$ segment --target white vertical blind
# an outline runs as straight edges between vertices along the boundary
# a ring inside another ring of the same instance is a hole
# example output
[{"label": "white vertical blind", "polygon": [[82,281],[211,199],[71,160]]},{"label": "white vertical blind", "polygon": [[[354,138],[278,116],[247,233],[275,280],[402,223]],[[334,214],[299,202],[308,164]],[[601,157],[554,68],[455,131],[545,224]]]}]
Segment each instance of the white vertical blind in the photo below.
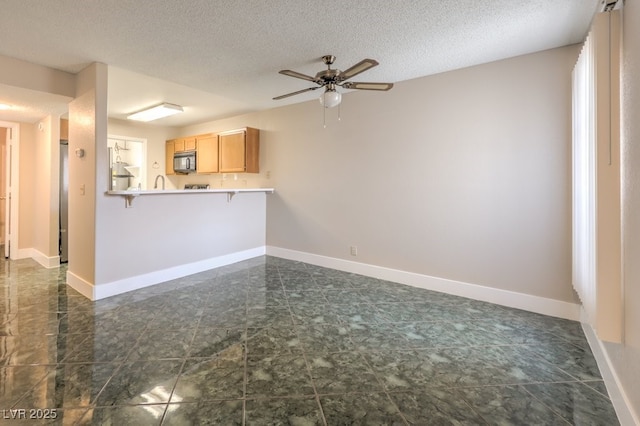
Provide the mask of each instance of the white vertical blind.
[{"label": "white vertical blind", "polygon": [[588,321],[602,340],[620,342],[622,338],[623,316],[623,298],[621,268],[620,145],[620,11],[597,14],[572,74],[573,142],[573,232],[572,283],[582,302]]},{"label": "white vertical blind", "polygon": [[588,35],[572,74],[573,134],[573,263],[572,271],[574,287],[580,298],[588,318],[596,319],[596,273],[595,250],[596,239],[595,234],[595,199],[596,195],[595,176],[595,149],[596,145],[595,134],[595,80],[593,31]]}]

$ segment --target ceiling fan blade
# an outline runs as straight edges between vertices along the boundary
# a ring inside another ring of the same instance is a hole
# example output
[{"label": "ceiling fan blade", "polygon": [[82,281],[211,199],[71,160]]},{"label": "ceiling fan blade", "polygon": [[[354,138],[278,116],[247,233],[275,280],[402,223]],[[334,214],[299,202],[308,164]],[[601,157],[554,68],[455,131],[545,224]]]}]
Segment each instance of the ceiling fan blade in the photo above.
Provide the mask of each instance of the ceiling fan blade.
[{"label": "ceiling fan blade", "polygon": [[319,87],[313,87],[301,90],[283,95],[278,96],[273,98],[273,100],[278,100],[282,99],[299,94],[304,93],[308,91],[312,91],[317,89],[321,87],[322,86],[317,86]]},{"label": "ceiling fan blade", "polygon": [[289,70],[282,70],[278,73],[292,77],[310,81],[315,82],[317,82],[315,78],[295,71]]},{"label": "ceiling fan blade", "polygon": [[342,80],[346,80],[369,69],[378,65],[379,64],[376,60],[370,59],[365,59],[345,70],[340,73],[340,77]]},{"label": "ceiling fan blade", "polygon": [[363,82],[346,82],[341,85],[347,89],[370,90],[385,91],[389,90],[393,87],[393,83],[364,82]]}]

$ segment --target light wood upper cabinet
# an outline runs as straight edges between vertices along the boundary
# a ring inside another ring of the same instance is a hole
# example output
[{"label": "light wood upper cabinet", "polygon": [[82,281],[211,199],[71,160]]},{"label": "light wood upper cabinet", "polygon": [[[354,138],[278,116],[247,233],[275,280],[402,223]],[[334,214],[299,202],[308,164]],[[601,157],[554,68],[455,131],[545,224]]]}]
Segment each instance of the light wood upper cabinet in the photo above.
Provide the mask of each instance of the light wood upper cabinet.
[{"label": "light wood upper cabinet", "polygon": [[196,150],[197,146],[197,136],[190,136],[188,137],[174,139],[174,152],[178,152],[191,151]]},{"label": "light wood upper cabinet", "polygon": [[165,155],[165,175],[174,175],[176,174],[173,168],[173,159],[175,151],[175,140],[166,140]]},{"label": "light wood upper cabinet", "polygon": [[220,146],[220,172],[245,172],[245,134],[243,130],[242,132],[221,135],[219,136]]},{"label": "light wood upper cabinet", "polygon": [[245,128],[237,130],[221,133],[219,136],[219,151],[220,163],[219,172],[224,173],[244,172],[249,173],[259,173],[259,130],[252,128]]},{"label": "light wood upper cabinet", "polygon": [[197,138],[196,171],[198,173],[217,173],[219,170],[219,160],[218,135],[209,135],[207,136],[202,136]]},{"label": "light wood upper cabinet", "polygon": [[184,151],[192,151],[197,149],[197,139],[194,135],[193,137],[187,137],[183,139],[184,145]]}]

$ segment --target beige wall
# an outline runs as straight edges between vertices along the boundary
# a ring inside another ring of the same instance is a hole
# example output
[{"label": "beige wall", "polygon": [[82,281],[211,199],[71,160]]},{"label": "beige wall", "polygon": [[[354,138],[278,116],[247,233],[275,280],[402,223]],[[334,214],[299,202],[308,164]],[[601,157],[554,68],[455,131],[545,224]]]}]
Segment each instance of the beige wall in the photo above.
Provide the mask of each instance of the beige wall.
[{"label": "beige wall", "polygon": [[605,343],[605,348],[613,364],[614,369],[628,400],[628,405],[634,412],[636,421],[640,421],[640,237],[640,181],[638,173],[640,166],[640,121],[638,117],[640,110],[640,82],[637,78],[640,74],[640,4],[636,2],[626,2],[623,11],[623,48],[622,113],[622,166],[623,238],[624,320],[624,342],[620,344]]},{"label": "beige wall", "polygon": [[[570,169],[571,71],[579,50],[576,45],[399,83],[387,93],[355,92],[344,95],[339,123],[334,109],[327,111],[327,128],[322,127],[322,110],[316,100],[184,129],[194,133],[246,126],[261,128],[261,183],[276,187],[276,194],[268,199],[267,245],[364,263],[564,301],[575,302],[570,280],[571,206]],[[358,257],[350,257],[349,248],[358,245]],[[266,179],[265,171],[271,171],[271,179]]]},{"label": "beige wall", "polygon": [[[19,160],[19,182],[18,186],[19,196],[19,205],[18,210],[19,214],[18,231],[19,232],[17,244],[18,250],[23,249],[29,249],[33,247],[35,236],[35,229],[34,225],[35,217],[35,195],[33,189],[36,183],[35,176],[35,168],[32,159],[36,157],[36,150],[37,128],[35,124],[20,123]],[[12,258],[13,256],[17,253],[12,253]]]},{"label": "beige wall", "polygon": [[24,88],[37,91],[65,96],[72,98],[75,94],[75,76],[76,75],[40,65],[1,55],[0,56],[0,84]]},{"label": "beige wall", "polygon": [[[106,107],[107,103],[106,92],[106,83],[107,79],[106,66],[102,64],[93,64],[78,74],[76,88],[77,97],[69,104],[69,220],[68,232],[69,254],[68,275],[89,283],[95,283],[96,229],[100,215],[96,205],[96,191],[97,181],[101,179],[107,181],[107,173],[100,174],[96,172],[101,150],[97,150],[96,146],[103,146],[106,155]],[[78,149],[84,150],[84,157],[80,158],[75,154]],[[102,170],[107,170],[106,164]]]}]

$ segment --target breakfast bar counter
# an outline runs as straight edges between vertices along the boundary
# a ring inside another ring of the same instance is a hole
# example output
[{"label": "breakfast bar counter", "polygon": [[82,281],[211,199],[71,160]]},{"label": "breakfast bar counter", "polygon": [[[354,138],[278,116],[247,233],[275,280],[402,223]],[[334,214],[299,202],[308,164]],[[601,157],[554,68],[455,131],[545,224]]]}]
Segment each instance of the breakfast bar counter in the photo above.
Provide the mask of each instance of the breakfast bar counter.
[{"label": "breakfast bar counter", "polygon": [[181,189],[159,190],[111,190],[106,192],[107,195],[114,196],[122,196],[126,202],[125,207],[131,207],[134,199],[141,196],[158,195],[173,195],[196,194],[226,194],[228,203],[236,194],[243,193],[263,192],[271,195],[274,191],[274,188],[220,188],[216,189]]}]

